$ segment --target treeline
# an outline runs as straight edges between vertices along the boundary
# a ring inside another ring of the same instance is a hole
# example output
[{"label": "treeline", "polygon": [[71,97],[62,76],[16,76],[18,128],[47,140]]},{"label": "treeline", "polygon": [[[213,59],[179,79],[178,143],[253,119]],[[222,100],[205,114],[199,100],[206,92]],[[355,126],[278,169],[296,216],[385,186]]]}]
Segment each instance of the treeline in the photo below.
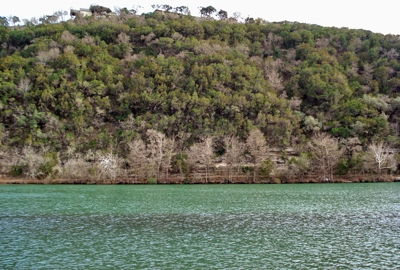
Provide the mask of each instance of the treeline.
[{"label": "treeline", "polygon": [[[318,158],[312,147],[315,135],[327,137],[337,146],[336,162],[324,160],[326,168],[320,177],[331,178],[336,174],[366,171],[363,157],[369,156],[372,145],[379,145],[390,158],[378,165],[367,167],[379,173],[384,169],[397,170],[395,158],[399,145],[398,134],[400,75],[399,55],[400,43],[398,36],[376,34],[369,31],[332,28],[290,22],[270,23],[260,19],[247,18],[243,24],[223,13],[217,21],[206,15],[202,18],[170,12],[155,12],[138,16],[127,12],[120,12],[118,16],[104,17],[77,17],[74,21],[16,27],[0,26],[0,132],[3,169],[33,177],[40,177],[31,172],[23,151],[41,153],[43,169],[36,169],[43,177],[62,172],[72,154],[81,158],[89,153],[96,153],[96,157],[87,159],[90,168],[84,169],[85,173],[97,171],[91,167],[103,156],[110,155],[125,160],[124,168],[136,177],[151,178],[165,178],[170,172],[188,176],[177,164],[185,164],[190,169],[199,166],[206,170],[206,180],[216,160],[229,164],[243,164],[242,169],[231,171],[252,170],[255,182],[264,163],[269,163],[265,178],[283,174],[278,171],[284,168],[293,172],[296,164],[304,163],[301,175],[315,171]],[[173,146],[169,162],[143,166],[147,173],[139,173],[139,168],[127,161],[133,150],[128,145],[142,141],[144,151],[137,151],[133,159],[151,160],[149,137],[149,131],[155,132],[166,139],[179,141],[179,146]],[[266,147],[255,161],[251,157],[249,145],[240,153],[241,161],[226,163],[229,146],[225,138],[232,138],[245,145],[255,130],[259,130],[269,148],[282,148],[281,158],[272,160]],[[211,161],[198,160],[190,164],[190,149],[203,150],[207,138],[211,138]],[[283,149],[296,148],[295,156],[288,156]],[[8,164],[11,155],[16,164]],[[358,151],[348,151],[355,146]]]},{"label": "treeline", "polygon": [[[357,176],[358,182],[360,173],[370,180],[375,181],[387,180],[387,176],[382,179],[382,173],[396,169],[397,162],[395,152],[384,143],[373,142],[369,146],[367,151],[363,152],[359,141],[353,139],[344,141],[340,145],[338,140],[325,133],[316,133],[311,139],[309,143],[296,151],[286,149],[280,152],[278,157],[268,145],[263,133],[258,129],[251,130],[246,140],[242,142],[237,136],[224,136],[219,142],[210,136],[204,137],[189,147],[184,147],[189,134],[185,134],[181,137],[168,138],[162,133],[149,128],[146,133],[146,139],[137,138],[126,142],[116,150],[112,145],[109,149],[95,151],[90,149],[86,152],[77,152],[73,147],[57,152],[52,151],[49,147],[36,148],[30,145],[24,146],[21,150],[17,149],[2,152],[3,158],[2,167],[15,176],[24,176],[30,179],[52,179],[57,178],[63,182],[82,183],[154,183],[285,183],[310,181],[310,175],[314,177],[313,182],[336,182],[336,174]],[[224,153],[217,157],[216,152],[218,143],[224,149]],[[376,172],[376,176],[371,178],[370,172]]]}]

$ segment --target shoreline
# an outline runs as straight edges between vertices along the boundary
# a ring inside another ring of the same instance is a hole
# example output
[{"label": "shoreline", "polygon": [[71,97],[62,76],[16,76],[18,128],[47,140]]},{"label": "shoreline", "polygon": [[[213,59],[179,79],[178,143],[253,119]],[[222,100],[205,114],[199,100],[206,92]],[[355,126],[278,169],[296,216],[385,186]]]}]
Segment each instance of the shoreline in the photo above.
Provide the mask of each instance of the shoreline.
[{"label": "shoreline", "polygon": [[124,178],[112,180],[108,179],[96,179],[98,180],[90,179],[86,180],[78,179],[63,179],[59,178],[53,179],[28,179],[3,175],[0,175],[0,185],[36,184],[55,185],[53,184],[80,185],[149,185],[153,184],[164,185],[183,185],[181,184],[195,185],[202,184],[200,185],[231,184],[315,184],[322,183],[326,184],[339,183],[371,183],[394,182],[400,182],[400,176],[383,175],[379,180],[376,175],[363,175],[362,177],[358,175],[352,176],[344,176],[338,177],[331,181],[323,181],[316,176],[310,176],[303,179],[293,179],[287,180],[275,179],[253,182],[238,180],[230,180],[218,178],[209,180],[206,183],[204,179],[198,179],[190,181],[181,181],[181,179],[172,178],[168,181],[157,181],[157,183],[149,183],[146,181],[141,181],[133,179],[124,179]]}]

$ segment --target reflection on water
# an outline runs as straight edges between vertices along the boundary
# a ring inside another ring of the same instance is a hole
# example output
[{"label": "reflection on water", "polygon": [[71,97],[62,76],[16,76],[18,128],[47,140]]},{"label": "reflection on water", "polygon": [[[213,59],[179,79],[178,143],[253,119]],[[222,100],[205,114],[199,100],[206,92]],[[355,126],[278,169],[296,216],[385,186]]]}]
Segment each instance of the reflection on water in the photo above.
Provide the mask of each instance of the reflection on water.
[{"label": "reflection on water", "polygon": [[102,268],[144,269],[233,268],[249,269],[274,268],[373,268],[392,269],[400,266],[400,185],[395,183],[384,184],[300,185],[159,186],[0,186],[0,269]]}]

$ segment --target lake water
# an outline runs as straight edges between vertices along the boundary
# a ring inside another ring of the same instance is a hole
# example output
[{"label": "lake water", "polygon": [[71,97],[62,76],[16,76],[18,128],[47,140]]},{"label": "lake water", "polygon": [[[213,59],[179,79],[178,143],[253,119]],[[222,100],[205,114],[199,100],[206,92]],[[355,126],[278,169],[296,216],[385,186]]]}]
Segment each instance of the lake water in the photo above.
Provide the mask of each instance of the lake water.
[{"label": "lake water", "polygon": [[325,269],[329,268],[392,269],[400,267],[400,183],[372,183],[368,184],[259,185],[141,185],[128,186],[6,185],[0,186],[0,269],[207,269]]}]

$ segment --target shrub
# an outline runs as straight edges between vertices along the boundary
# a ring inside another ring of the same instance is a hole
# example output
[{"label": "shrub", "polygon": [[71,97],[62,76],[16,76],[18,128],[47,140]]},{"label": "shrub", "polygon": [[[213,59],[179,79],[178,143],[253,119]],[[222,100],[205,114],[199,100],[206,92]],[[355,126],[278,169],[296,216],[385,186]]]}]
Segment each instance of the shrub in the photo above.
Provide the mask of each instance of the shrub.
[{"label": "shrub", "polygon": [[11,172],[12,176],[21,176],[23,175],[24,167],[20,165],[15,165],[11,166]]},{"label": "shrub", "polygon": [[147,180],[147,184],[157,184],[157,179],[153,177],[148,177]]},{"label": "shrub", "polygon": [[58,161],[58,157],[56,152],[49,152],[44,155],[46,161],[39,166],[39,170],[41,178],[49,177],[53,178],[58,174],[58,170],[55,169],[59,162]]}]

